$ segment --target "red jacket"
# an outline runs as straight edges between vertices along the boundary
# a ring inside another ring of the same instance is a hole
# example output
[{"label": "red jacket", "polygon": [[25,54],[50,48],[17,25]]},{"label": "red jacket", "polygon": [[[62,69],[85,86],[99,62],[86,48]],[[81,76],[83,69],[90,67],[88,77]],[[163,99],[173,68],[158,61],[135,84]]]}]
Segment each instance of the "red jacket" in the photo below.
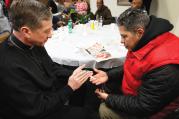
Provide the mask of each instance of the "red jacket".
[{"label": "red jacket", "polygon": [[141,79],[144,74],[147,73],[153,69],[154,69],[163,65],[172,64],[179,64],[179,38],[168,32],[165,33],[157,37],[151,41],[143,47],[135,52],[128,52],[124,66],[124,75],[122,85],[122,90],[125,95],[136,95],[138,94],[137,89],[141,86],[142,82],[142,80]]}]

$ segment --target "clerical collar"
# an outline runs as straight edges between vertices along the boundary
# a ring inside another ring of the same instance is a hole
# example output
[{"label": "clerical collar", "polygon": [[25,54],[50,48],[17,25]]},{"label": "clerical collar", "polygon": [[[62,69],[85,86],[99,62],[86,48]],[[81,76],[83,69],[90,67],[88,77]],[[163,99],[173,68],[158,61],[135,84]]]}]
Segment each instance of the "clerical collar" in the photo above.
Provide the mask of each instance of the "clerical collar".
[{"label": "clerical collar", "polygon": [[12,44],[13,45],[19,49],[24,50],[29,50],[33,48],[33,46],[30,46],[26,45],[19,40],[12,34],[9,39],[9,40]]}]

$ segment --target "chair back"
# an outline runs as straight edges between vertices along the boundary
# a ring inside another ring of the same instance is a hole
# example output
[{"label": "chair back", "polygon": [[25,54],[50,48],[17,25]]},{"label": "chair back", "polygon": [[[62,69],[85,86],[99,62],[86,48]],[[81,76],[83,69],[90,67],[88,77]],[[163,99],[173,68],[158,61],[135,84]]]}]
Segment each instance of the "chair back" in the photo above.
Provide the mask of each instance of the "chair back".
[{"label": "chair back", "polygon": [[10,33],[8,32],[2,32],[4,33],[0,33],[0,43],[7,39],[9,37]]}]

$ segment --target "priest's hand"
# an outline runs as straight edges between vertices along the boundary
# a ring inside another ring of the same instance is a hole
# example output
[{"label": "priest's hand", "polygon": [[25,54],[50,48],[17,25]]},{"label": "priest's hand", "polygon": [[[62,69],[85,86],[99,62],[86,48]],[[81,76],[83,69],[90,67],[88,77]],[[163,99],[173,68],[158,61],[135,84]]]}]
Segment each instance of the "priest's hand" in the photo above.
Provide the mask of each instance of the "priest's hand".
[{"label": "priest's hand", "polygon": [[86,65],[81,65],[83,66],[80,66],[76,69],[74,71],[70,77],[69,76],[68,84],[74,91],[81,87],[83,83],[87,81],[87,79],[93,75],[92,71],[83,70],[83,69],[85,66]]}]

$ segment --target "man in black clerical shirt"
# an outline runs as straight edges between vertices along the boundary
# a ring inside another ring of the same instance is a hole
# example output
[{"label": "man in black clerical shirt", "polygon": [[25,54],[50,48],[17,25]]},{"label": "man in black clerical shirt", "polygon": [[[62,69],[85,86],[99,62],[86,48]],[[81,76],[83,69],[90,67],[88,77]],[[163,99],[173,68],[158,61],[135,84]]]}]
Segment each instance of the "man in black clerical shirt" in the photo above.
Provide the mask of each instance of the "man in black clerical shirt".
[{"label": "man in black clerical shirt", "polygon": [[50,11],[46,6],[39,2],[34,0],[19,0],[13,2],[11,6],[10,13],[10,17],[12,22],[13,32],[9,39],[3,42],[0,46],[0,70],[1,68],[0,77],[0,92],[1,96],[0,101],[0,117],[7,119],[73,119],[86,119],[91,118],[87,112],[87,110],[79,107],[75,107],[65,106],[66,102],[68,101],[75,90],[79,89],[86,80],[91,76],[92,76],[92,72],[84,70],[83,71],[84,65],[77,68],[74,72],[70,72],[66,69],[56,64],[52,60],[48,55],[44,47],[45,42],[52,36],[52,15]]}]

